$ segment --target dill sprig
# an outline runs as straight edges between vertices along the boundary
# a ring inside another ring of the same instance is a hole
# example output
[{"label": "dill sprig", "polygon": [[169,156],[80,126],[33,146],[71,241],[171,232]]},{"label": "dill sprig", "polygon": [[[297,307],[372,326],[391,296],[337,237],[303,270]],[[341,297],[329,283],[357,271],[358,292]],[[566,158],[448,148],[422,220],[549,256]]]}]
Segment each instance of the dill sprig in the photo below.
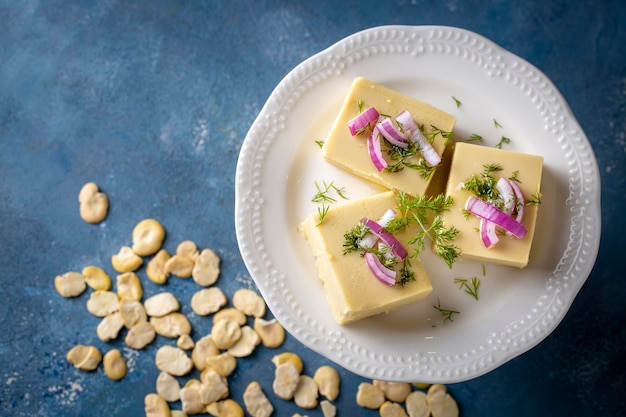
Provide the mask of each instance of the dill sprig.
[{"label": "dill sprig", "polygon": [[504,144],[509,144],[511,141],[511,139],[507,137],[503,136],[502,136],[500,140],[495,146],[496,148],[501,149]]},{"label": "dill sprig", "polygon": [[326,216],[331,205],[337,201],[337,198],[331,195],[332,191],[339,197],[343,199],[348,199],[345,195],[345,189],[336,186],[332,180],[330,183],[323,181],[321,186],[317,181],[314,182],[317,192],[312,198],[311,202],[322,204],[317,208],[318,220],[317,227],[321,224]]},{"label": "dill sprig", "polygon": [[483,137],[480,135],[475,133],[470,135],[466,142],[483,142]]},{"label": "dill sprig", "polygon": [[452,100],[453,99],[455,103],[457,108],[461,108],[460,107],[462,104],[460,100],[459,100],[454,96],[452,96]]},{"label": "dill sprig", "polygon": [[315,143],[321,148],[323,147],[324,143],[324,141],[322,140],[315,140]]},{"label": "dill sprig", "polygon": [[446,263],[450,268],[460,254],[460,249],[452,243],[459,232],[454,226],[446,228],[442,217],[443,213],[449,210],[454,202],[451,196],[438,195],[433,197],[427,196],[413,197],[401,192],[397,197],[398,205],[397,210],[398,216],[388,224],[387,229],[392,233],[402,230],[414,223],[419,224],[420,231],[408,241],[414,248],[413,256],[417,256],[424,248],[427,239],[434,243],[436,252]]},{"label": "dill sprig", "polygon": [[460,314],[460,312],[455,310],[447,309],[442,308],[440,302],[439,297],[437,300],[437,305],[433,305],[433,309],[434,308],[441,313],[444,319],[444,322],[448,321],[452,322],[453,320],[452,318],[454,314]]},{"label": "dill sprig", "polygon": [[466,293],[478,300],[478,291],[480,287],[481,281],[476,277],[472,277],[471,280],[466,279],[462,278],[455,278],[454,283],[459,285],[459,289],[463,289]]},{"label": "dill sprig", "polygon": [[424,135],[431,144],[435,139],[437,135],[441,135],[441,136],[444,140],[444,144],[447,144],[451,138],[455,135],[453,131],[445,131],[433,125],[430,126],[432,130],[429,132],[423,132]]},{"label": "dill sprig", "polygon": [[474,174],[463,184],[462,189],[471,192],[479,198],[487,202],[494,204],[498,203],[499,194],[496,188],[497,179],[491,174],[500,171],[503,169],[501,165],[497,164],[484,164],[482,173],[478,175]]}]

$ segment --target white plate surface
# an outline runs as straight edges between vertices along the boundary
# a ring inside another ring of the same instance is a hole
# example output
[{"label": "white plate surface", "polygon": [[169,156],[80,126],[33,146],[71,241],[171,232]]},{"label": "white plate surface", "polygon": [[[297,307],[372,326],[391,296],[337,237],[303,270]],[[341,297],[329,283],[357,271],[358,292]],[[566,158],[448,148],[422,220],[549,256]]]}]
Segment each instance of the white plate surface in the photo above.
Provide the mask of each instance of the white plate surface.
[{"label": "white plate surface", "polygon": [[[450,383],[471,379],[492,370],[538,344],[558,326],[593,267],[600,242],[600,174],[591,146],[568,106],[551,81],[535,67],[479,35],[459,28],[428,26],[382,26],[356,33],[301,63],[279,83],[254,122],[242,146],[236,172],[236,232],[241,253],[249,271],[275,317],[303,344],[360,376],[388,380]],[[428,251],[421,255],[435,289],[427,299],[390,313],[340,327],[332,319],[310,250],[297,229],[302,220],[318,206],[310,201],[315,192],[314,182],[334,181],[352,200],[382,190],[330,165],[321,158],[316,140],[323,140],[355,76],[362,76],[427,102],[457,116],[455,140],[464,140],[474,133],[484,136],[484,146],[494,146],[504,135],[512,140],[503,148],[544,156],[543,195],[529,266],[522,270],[468,261],[457,262],[452,270]],[[453,279],[475,277],[481,278],[478,302],[458,288]],[[460,311],[450,323],[432,306],[440,302],[442,307]],[[458,109],[452,95],[462,102]]]}]

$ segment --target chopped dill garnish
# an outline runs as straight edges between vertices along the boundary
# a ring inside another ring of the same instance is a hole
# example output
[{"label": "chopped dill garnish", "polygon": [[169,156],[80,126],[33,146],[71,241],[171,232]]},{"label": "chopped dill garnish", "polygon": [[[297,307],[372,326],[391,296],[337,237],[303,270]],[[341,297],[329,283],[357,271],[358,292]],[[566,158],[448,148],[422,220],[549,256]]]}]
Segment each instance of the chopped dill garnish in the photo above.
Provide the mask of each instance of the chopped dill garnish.
[{"label": "chopped dill garnish", "polygon": [[454,96],[452,96],[452,100],[453,99],[455,103],[457,108],[460,108],[461,104],[462,105],[461,101],[460,101]]},{"label": "chopped dill garnish", "polygon": [[337,201],[336,197],[329,195],[333,190],[341,199],[348,199],[345,195],[345,190],[336,186],[332,180],[329,184],[323,181],[321,187],[316,180],[314,183],[317,190],[317,192],[313,197],[311,201],[315,203],[321,203],[317,210],[318,214],[318,220],[317,227],[321,224],[326,216],[331,205]]},{"label": "chopped dill garnish", "polygon": [[444,319],[444,322],[448,321],[452,322],[453,320],[452,318],[454,314],[460,314],[460,312],[455,310],[447,309],[442,308],[440,302],[439,297],[437,300],[437,305],[433,305],[433,309],[434,308],[441,313]]},{"label": "chopped dill garnish", "polygon": [[452,242],[459,232],[455,227],[446,228],[442,217],[443,213],[449,210],[453,204],[453,200],[451,196],[438,195],[433,197],[427,196],[413,197],[401,192],[397,197],[398,203],[397,211],[398,215],[387,225],[387,229],[392,233],[402,230],[414,223],[418,224],[421,230],[413,237],[408,242],[414,246],[414,252],[412,256],[417,256],[425,247],[427,238],[435,245],[435,251],[445,262],[450,268],[460,254],[460,249]]},{"label": "chopped dill garnish", "polygon": [[483,137],[480,135],[473,133],[475,134],[470,135],[470,137],[465,141],[468,142],[483,142]]},{"label": "chopped dill garnish", "polygon": [[504,144],[508,144],[511,142],[510,138],[503,136],[502,136],[500,140],[495,146],[496,148],[501,149]]},{"label": "chopped dill garnish", "polygon": [[494,117],[493,122],[495,127],[498,128],[502,128],[502,126]]},{"label": "chopped dill garnish", "polygon": [[343,253],[344,255],[361,249],[359,245],[360,240],[369,232],[368,228],[363,225],[359,223],[359,224],[355,226],[349,231],[344,234]]},{"label": "chopped dill garnish", "polygon": [[324,141],[322,140],[316,140],[315,143],[321,148],[323,147],[324,143]]},{"label": "chopped dill garnish", "polygon": [[470,281],[466,279],[462,278],[455,278],[454,283],[459,285],[459,289],[463,289],[466,293],[478,300],[478,291],[480,287],[481,281],[477,277],[473,277]]}]

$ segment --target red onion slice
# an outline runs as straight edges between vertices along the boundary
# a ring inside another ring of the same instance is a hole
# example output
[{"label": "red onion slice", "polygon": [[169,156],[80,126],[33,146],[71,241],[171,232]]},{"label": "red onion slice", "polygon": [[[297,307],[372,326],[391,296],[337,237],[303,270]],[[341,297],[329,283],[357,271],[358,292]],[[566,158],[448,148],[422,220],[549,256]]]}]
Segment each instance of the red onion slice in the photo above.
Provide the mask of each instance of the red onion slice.
[{"label": "red onion slice", "polygon": [[406,133],[408,133],[408,139],[418,144],[418,149],[427,163],[432,167],[438,165],[441,161],[441,157],[422,133],[409,112],[405,110],[400,113],[396,116],[396,120],[403,128]]},{"label": "red onion slice", "polygon": [[[365,249],[369,249],[373,247],[379,239],[375,234],[371,233],[367,233],[359,242],[359,247]],[[381,227],[386,227],[392,219],[394,219],[396,215],[396,211],[391,208],[389,208],[377,222]]]},{"label": "red onion slice", "polygon": [[400,259],[404,259],[408,256],[408,252],[406,250],[402,245],[391,233],[384,231],[382,227],[379,224],[372,220],[367,218],[362,218],[361,223],[370,229],[371,232],[375,235],[388,246],[389,246],[395,255]]},{"label": "red onion slice", "polygon": [[481,238],[486,248],[490,248],[494,246],[499,240],[497,236],[496,230],[496,226],[494,223],[484,219],[485,218],[480,218],[480,230]]},{"label": "red onion slice", "polygon": [[396,271],[390,269],[385,267],[380,261],[376,255],[371,252],[366,252],[364,256],[367,264],[370,269],[376,277],[378,279],[383,283],[389,286],[394,286],[396,281]]},{"label": "red onion slice", "polygon": [[348,122],[348,127],[350,132],[352,136],[354,136],[361,132],[369,125],[377,122],[379,118],[379,112],[373,107],[371,107],[366,110]]},{"label": "red onion slice", "polygon": [[380,144],[380,134],[377,127],[374,127],[372,132],[368,138],[368,148],[369,154],[371,159],[378,171],[383,171],[387,167],[387,163],[383,157]]},{"label": "red onion slice", "polygon": [[467,211],[479,217],[490,221],[494,223],[498,226],[511,233],[516,237],[521,239],[526,235],[527,229],[519,222],[509,215],[493,206],[492,204],[487,203],[482,200],[472,196],[468,198],[465,208]]},{"label": "red onion slice", "polygon": [[391,144],[403,148],[408,148],[407,136],[397,125],[396,123],[389,118],[385,118],[378,122],[377,126],[380,132]]},{"label": "red onion slice", "polygon": [[503,211],[510,215],[513,214],[515,207],[515,196],[514,191],[511,185],[509,180],[501,176],[496,183],[496,189],[500,195],[503,201],[504,209]]},{"label": "red onion slice", "polygon": [[525,200],[521,189],[515,181],[509,180],[510,185],[514,193],[516,201],[515,209],[516,211],[516,215],[515,219],[521,223],[524,215]]}]

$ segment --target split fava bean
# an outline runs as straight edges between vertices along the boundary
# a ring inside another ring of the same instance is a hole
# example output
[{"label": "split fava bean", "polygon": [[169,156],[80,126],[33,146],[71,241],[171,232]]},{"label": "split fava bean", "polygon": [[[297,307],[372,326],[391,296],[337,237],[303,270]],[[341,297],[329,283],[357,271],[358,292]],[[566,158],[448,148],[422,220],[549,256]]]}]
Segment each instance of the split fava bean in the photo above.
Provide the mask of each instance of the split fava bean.
[{"label": "split fava bean", "polygon": [[173,338],[177,338],[182,335],[191,333],[191,324],[184,314],[177,312],[173,312],[161,317],[152,317],[150,321],[156,332],[164,337]]},{"label": "split fava bean", "polygon": [[409,417],[403,407],[398,403],[390,401],[386,401],[380,406],[379,413],[381,417]]},{"label": "split fava bean", "polygon": [[77,345],[68,352],[66,356],[67,361],[79,369],[86,371],[91,371],[96,370],[102,360],[102,356],[99,350],[95,346],[85,345]]},{"label": "split fava bean", "polygon": [[152,317],[161,317],[173,312],[178,311],[180,307],[179,301],[177,299],[172,293],[168,292],[163,292],[158,294],[157,294],[150,297],[144,301],[144,306],[147,314]]},{"label": "split fava bean", "polygon": [[233,299],[233,304],[236,309],[247,315],[255,317],[263,317],[266,311],[265,302],[262,297],[252,290],[241,288],[234,292]]},{"label": "split fava bean", "polygon": [[207,405],[206,410],[208,413],[215,417],[244,417],[244,412],[241,406],[235,401],[229,398],[224,400],[211,403],[212,404]]},{"label": "split fava bean", "polygon": [[54,281],[55,288],[60,295],[67,298],[75,297],[83,293],[87,286],[83,275],[77,272],[67,272],[67,273],[57,276]]},{"label": "split fava bean", "polygon": [[194,294],[191,299],[191,307],[195,313],[201,316],[205,316],[218,311],[222,307],[227,304],[227,299],[222,290],[217,287],[213,287],[200,290],[195,293]]},{"label": "split fava bean", "polygon": [[171,412],[166,400],[157,394],[151,393],[145,396],[144,401],[144,409],[146,417],[171,417]]},{"label": "split fava bean", "polygon": [[170,255],[168,251],[162,248],[148,263],[146,267],[146,274],[149,279],[153,282],[157,284],[165,284],[168,279],[170,274],[166,271],[165,266],[166,262],[170,259]]},{"label": "split fava bean", "polygon": [[142,303],[133,299],[127,298],[123,298],[119,304],[119,309],[122,321],[125,327],[129,329],[136,325],[138,323],[147,321],[147,314],[144,307]]},{"label": "split fava bean", "polygon": [[244,357],[249,356],[260,342],[260,337],[252,327],[248,326],[242,326],[241,329],[241,335],[235,343],[227,349],[228,353],[236,357]]},{"label": "split fava bean", "polygon": [[220,354],[220,349],[216,345],[213,340],[211,335],[207,335],[196,341],[193,349],[191,354],[194,365],[198,370],[202,370],[206,368],[207,364],[207,358],[212,356],[216,356]]},{"label": "split fava bean", "polygon": [[95,290],[99,290],[106,291],[111,289],[112,283],[110,276],[101,268],[96,266],[88,266],[82,269],[82,274],[85,279],[86,284],[90,287]]},{"label": "split fava bean", "polygon": [[193,367],[193,362],[182,349],[166,345],[158,349],[155,356],[155,361],[158,369],[175,376],[183,376],[189,373]]},{"label": "split fava bean", "polygon": [[166,272],[172,275],[176,276],[180,278],[187,278],[191,277],[193,269],[195,263],[193,259],[186,256],[182,255],[175,254],[166,261],[164,267]]},{"label": "split fava bean", "polygon": [[275,319],[267,320],[257,317],[254,321],[254,328],[261,338],[261,343],[266,347],[271,348],[275,348],[281,345],[285,338],[285,334],[283,326]]},{"label": "split fava bean", "polygon": [[216,282],[220,273],[220,258],[215,252],[210,249],[203,249],[201,253],[195,259],[195,264],[191,274],[193,279],[199,286],[210,286]]},{"label": "split fava bean", "polygon": [[85,221],[93,224],[102,222],[105,219],[108,212],[109,204],[108,198],[106,194],[99,191],[99,188],[97,184],[93,182],[87,182],[81,189],[78,196],[80,217]]},{"label": "split fava bean", "polygon": [[125,298],[129,298],[136,301],[141,301],[143,294],[143,288],[141,282],[139,278],[135,272],[128,272],[117,276],[116,282],[117,286],[117,290],[118,296],[121,300]]},{"label": "split fava bean", "polygon": [[105,374],[112,380],[120,380],[126,375],[127,369],[126,361],[118,349],[112,349],[105,354],[103,360],[103,365]]},{"label": "split fava bean", "polygon": [[237,359],[227,351],[221,353],[218,355],[208,356],[205,361],[206,365],[205,369],[212,369],[220,375],[220,376],[225,377],[229,376],[237,367]]},{"label": "split fava bean", "polygon": [[336,369],[327,365],[323,365],[318,368],[314,374],[313,378],[318,386],[320,394],[333,402],[337,397],[339,392],[340,376]]},{"label": "split fava bean", "polygon": [[297,386],[293,396],[294,401],[299,407],[307,409],[311,409],[317,407],[318,403],[318,389],[317,385],[314,380],[310,376],[306,375],[299,375]]},{"label": "split fava bean", "polygon": [[391,401],[399,403],[405,402],[406,398],[412,391],[411,385],[409,383],[401,382],[393,382],[378,380],[373,380],[373,384],[384,392],[386,398]]},{"label": "split fava bean", "polygon": [[103,318],[97,327],[97,335],[102,341],[107,342],[111,340],[116,339],[120,331],[124,327],[124,323],[121,316],[119,311],[111,314]]},{"label": "split fava bean", "polygon": [[142,258],[135,254],[131,248],[127,246],[124,246],[120,248],[119,252],[111,257],[111,262],[113,267],[117,272],[121,273],[125,273],[134,271],[140,267],[143,263]]},{"label": "split fava bean", "polygon": [[159,395],[169,402],[175,402],[180,400],[180,392],[181,388],[180,384],[178,380],[168,373],[162,371],[157,378],[156,385],[156,390]]},{"label": "split fava bean", "polygon": [[88,312],[98,317],[104,317],[119,310],[119,302],[117,294],[110,291],[98,290],[90,294],[90,297],[86,304]]},{"label": "split fava bean", "polygon": [[132,239],[133,243],[132,250],[137,256],[149,256],[158,252],[161,248],[162,243],[165,237],[165,229],[157,220],[151,219],[146,219],[139,222],[134,228],[132,232]]},{"label": "split fava bean", "polygon": [[247,320],[245,314],[238,310],[234,308],[223,308],[216,312],[213,316],[213,326],[219,321],[223,319],[228,318],[236,322],[240,326],[244,326]]},{"label": "split fava bean", "polygon": [[265,394],[260,384],[256,381],[252,381],[247,386],[243,396],[244,403],[249,414],[253,417],[270,417],[274,410],[273,406]]},{"label": "split fava bean", "polygon": [[126,345],[134,349],[141,349],[148,345],[156,338],[156,333],[152,325],[148,322],[143,321],[136,324],[128,330],[125,340]]}]

